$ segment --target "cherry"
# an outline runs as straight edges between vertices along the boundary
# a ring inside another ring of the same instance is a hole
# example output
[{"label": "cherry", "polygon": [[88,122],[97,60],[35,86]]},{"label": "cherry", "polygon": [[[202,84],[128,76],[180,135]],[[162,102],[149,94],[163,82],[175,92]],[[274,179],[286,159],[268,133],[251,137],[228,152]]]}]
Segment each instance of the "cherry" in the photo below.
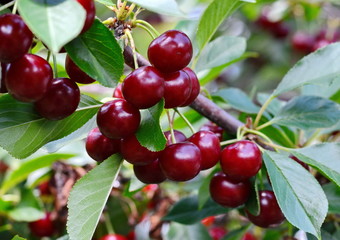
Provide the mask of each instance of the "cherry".
[{"label": "cherry", "polygon": [[[179,142],[183,142],[187,140],[186,136],[181,132],[177,130],[174,130],[174,136],[177,144]],[[172,141],[171,132],[169,131],[165,131],[167,132],[164,132],[165,137],[167,141],[166,144],[166,146],[168,146],[174,143]]]},{"label": "cherry", "polygon": [[11,14],[4,14],[0,16],[0,62],[6,62],[4,63],[12,62],[24,56],[28,51],[32,44],[33,39],[33,35],[25,23],[19,15]]},{"label": "cherry", "polygon": [[93,0],[77,0],[84,8],[86,11],[86,17],[85,21],[84,26],[81,32],[82,33],[86,32],[92,25],[94,21],[95,17],[95,4]]},{"label": "cherry", "polygon": [[175,72],[184,68],[190,63],[193,54],[193,50],[191,42],[188,36],[184,33],[180,31],[176,30],[171,30],[162,34],[158,37],[152,41],[148,49],[148,57],[152,65],[154,66],[162,72],[166,73]]},{"label": "cherry", "polygon": [[257,240],[251,233],[247,232],[242,238],[241,240]]},{"label": "cherry", "polygon": [[116,87],[113,93],[113,97],[116,98],[120,98],[124,99],[122,92],[122,85],[120,82]]},{"label": "cherry", "polygon": [[55,228],[51,218],[50,213],[47,212],[43,218],[36,221],[32,222],[29,223],[29,227],[32,234],[38,237],[49,237],[53,235],[55,231]]},{"label": "cherry", "polygon": [[221,154],[220,146],[220,142],[218,138],[213,132],[207,131],[199,131],[191,136],[188,140],[188,141],[193,143],[200,149],[201,153],[201,170],[205,170],[210,168],[216,165],[220,158],[220,152]]},{"label": "cherry", "polygon": [[126,236],[128,240],[136,240],[136,235],[134,231],[130,231],[127,236]]},{"label": "cherry", "polygon": [[194,71],[193,71],[189,68],[187,67],[182,70],[184,71],[188,74],[191,81],[192,90],[190,94],[188,99],[180,106],[182,107],[190,105],[195,99],[196,99],[200,92],[200,84],[198,79]]},{"label": "cherry", "polygon": [[67,55],[65,61],[65,68],[67,73],[72,80],[79,83],[86,84],[92,83],[95,82],[95,79],[94,79],[89,76],[78,67],[72,60],[69,56],[70,55]]},{"label": "cherry", "polygon": [[108,234],[104,236],[99,239],[100,240],[128,240],[125,236],[117,234]]},{"label": "cherry", "polygon": [[306,33],[302,32],[297,32],[293,35],[292,40],[292,47],[296,50],[303,53],[307,54],[311,52],[312,52],[314,44],[314,38],[310,35]]},{"label": "cherry", "polygon": [[144,165],[152,163],[153,161],[157,159],[160,153],[161,152],[153,152],[149,150],[145,147],[141,146],[135,135],[132,135],[128,137],[121,140],[121,153],[124,159],[130,163],[136,165]]},{"label": "cherry", "polygon": [[80,92],[79,88],[75,82],[68,78],[56,78],[52,80],[51,84],[46,93],[44,97],[36,102],[35,103],[35,108],[39,114],[47,119],[52,120],[58,120],[63,119],[74,113],[77,108],[80,101]]},{"label": "cherry", "polygon": [[133,168],[135,175],[141,182],[148,184],[157,184],[162,182],[166,180],[166,178],[163,173],[160,167],[159,160],[157,159],[147,165],[141,166],[134,165]]},{"label": "cherry", "polygon": [[6,173],[9,168],[9,166],[2,160],[0,160],[0,175]]},{"label": "cherry", "polygon": [[266,190],[265,191],[261,191],[259,192],[259,196],[260,208],[259,215],[255,216],[251,214],[248,210],[246,210],[246,214],[249,220],[254,224],[260,227],[266,228],[270,227],[274,227],[278,225],[283,222],[285,218],[278,204],[275,196],[273,192],[274,191],[270,191]]},{"label": "cherry", "polygon": [[165,103],[164,108],[173,108],[178,107],[185,103],[190,96],[190,95],[192,91],[191,81],[188,74],[185,71],[181,70],[176,72],[164,75],[165,82],[164,83],[164,97]]},{"label": "cherry", "polygon": [[215,220],[215,216],[210,216],[208,217],[207,217],[201,220],[201,223],[207,227],[211,226],[214,222]]},{"label": "cherry", "polygon": [[223,139],[223,132],[224,132],[223,128],[222,128],[214,123],[210,121],[209,121],[200,128],[201,132],[203,130],[207,131],[211,131],[211,132],[215,133],[215,134],[219,139],[221,142]]},{"label": "cherry", "polygon": [[123,99],[115,99],[104,104],[99,110],[97,116],[97,123],[98,127],[102,133],[106,136],[110,138],[117,139],[127,137],[134,134],[138,129],[140,122],[141,117],[139,110],[134,107],[125,100]]},{"label": "cherry", "polygon": [[86,142],[86,150],[89,156],[95,160],[98,161],[102,161],[106,159],[112,155],[119,152],[120,150],[120,139],[112,139],[108,138],[102,134],[99,130],[99,128],[95,128],[90,131],[90,132],[87,137]]},{"label": "cherry", "polygon": [[49,181],[45,181],[41,183],[40,183],[38,187],[39,189],[40,195],[43,196],[47,196],[51,195],[50,187],[49,186]]},{"label": "cherry", "polygon": [[21,101],[28,102],[33,102],[43,98],[52,80],[53,76],[52,69],[47,61],[41,57],[36,55],[30,54],[25,54],[22,58],[10,64],[7,70],[5,81],[7,88],[10,94],[15,98]]},{"label": "cherry", "polygon": [[214,175],[210,182],[210,194],[213,200],[219,204],[226,207],[234,208],[239,206],[245,203],[248,199],[250,195],[251,189],[251,185],[248,179],[242,182],[236,182],[229,178],[228,176],[221,172]]},{"label": "cherry", "polygon": [[232,179],[238,181],[242,181],[247,179],[253,176],[255,176],[260,169],[262,165],[262,156],[261,152],[255,143],[247,140],[242,140],[238,142],[225,147],[222,151],[222,155],[220,160],[222,171],[226,174]]},{"label": "cherry", "polygon": [[275,37],[278,38],[282,38],[286,37],[289,33],[289,29],[287,25],[286,25],[281,21],[273,21],[268,15],[268,11],[263,11],[260,16],[257,20],[256,22],[259,26],[268,31]]},{"label": "cherry", "polygon": [[181,142],[183,143],[178,143],[167,146],[162,152],[160,158],[160,162],[161,168],[165,176],[169,179],[175,181],[186,181],[194,178],[199,172],[201,168],[201,155],[200,151],[198,147],[192,143],[186,142]]},{"label": "cherry", "polygon": [[316,41],[314,45],[313,46],[312,51],[315,51],[319,49],[320,48],[322,48],[332,43],[332,42],[326,39],[323,39]]},{"label": "cherry", "polygon": [[0,93],[6,93],[8,92],[5,82],[5,77],[7,70],[9,66],[9,64],[3,63],[1,63],[1,71],[0,86]]},{"label": "cherry", "polygon": [[130,73],[125,79],[122,85],[122,92],[125,99],[131,104],[137,108],[142,109],[148,108],[153,106],[161,100],[164,94],[164,80],[161,73],[155,68],[151,66],[145,66],[137,69]]},{"label": "cherry", "polygon": [[213,240],[220,240],[227,234],[227,230],[225,228],[221,227],[216,226],[218,227],[213,227],[208,230],[210,235]]}]

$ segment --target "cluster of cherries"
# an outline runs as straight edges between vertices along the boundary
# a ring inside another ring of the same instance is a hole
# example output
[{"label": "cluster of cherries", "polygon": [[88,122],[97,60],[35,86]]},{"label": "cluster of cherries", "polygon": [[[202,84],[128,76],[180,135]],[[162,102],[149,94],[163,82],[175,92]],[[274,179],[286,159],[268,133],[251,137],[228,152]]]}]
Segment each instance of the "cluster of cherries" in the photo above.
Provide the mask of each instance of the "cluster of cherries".
[{"label": "cluster of cherries", "polygon": [[[19,15],[13,14],[4,14],[0,16],[0,51],[1,73],[1,92],[8,92],[16,99],[23,102],[33,103],[36,110],[40,115],[50,120],[60,120],[72,114],[78,106],[80,99],[80,93],[78,85],[76,84],[77,78],[53,78],[53,71],[49,63],[44,59],[37,55],[28,53],[33,41],[33,34]],[[95,15],[95,6],[93,0],[89,1],[77,0],[83,6],[87,13],[85,24],[82,30],[82,33],[88,30],[94,21]]]}]

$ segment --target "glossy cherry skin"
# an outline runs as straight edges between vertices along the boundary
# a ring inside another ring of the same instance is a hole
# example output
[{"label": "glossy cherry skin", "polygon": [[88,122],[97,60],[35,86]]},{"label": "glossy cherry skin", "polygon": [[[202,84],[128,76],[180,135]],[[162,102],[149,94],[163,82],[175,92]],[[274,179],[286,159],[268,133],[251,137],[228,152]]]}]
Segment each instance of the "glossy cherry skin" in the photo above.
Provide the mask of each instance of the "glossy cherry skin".
[{"label": "glossy cherry skin", "polygon": [[201,153],[201,170],[205,170],[210,168],[216,165],[220,159],[221,152],[220,147],[220,142],[218,138],[213,132],[207,131],[198,131],[198,132],[192,135],[188,140],[188,141],[193,143],[200,149]]},{"label": "glossy cherry skin", "polygon": [[192,90],[191,81],[188,74],[185,71],[181,70],[176,72],[164,75],[165,82],[164,83],[164,99],[165,103],[164,108],[173,108],[178,107],[185,103],[186,101],[190,96]]},{"label": "glossy cherry skin", "polygon": [[11,14],[4,14],[0,16],[0,62],[9,63],[21,58],[27,53],[30,48],[32,44],[33,39],[33,35],[22,19],[19,15]]},{"label": "glossy cherry skin", "polygon": [[248,199],[250,195],[251,191],[251,185],[248,179],[242,182],[236,182],[230,179],[228,176],[221,172],[214,175],[210,182],[210,194],[213,200],[219,204],[226,207],[234,208],[244,204]]},{"label": "glossy cherry skin", "polygon": [[28,226],[33,235],[37,236],[38,237],[49,237],[53,235],[55,231],[55,228],[50,216],[50,213],[45,213],[45,215],[43,218],[33,222],[30,222]]},{"label": "glossy cherry skin", "polygon": [[108,234],[104,236],[99,239],[100,240],[128,240],[125,236],[117,234]]},{"label": "glossy cherry skin", "polygon": [[113,95],[114,98],[120,98],[124,99],[122,92],[122,85],[123,84],[119,83],[114,90]]},{"label": "glossy cherry skin", "polygon": [[160,158],[160,162],[161,168],[165,176],[169,179],[175,181],[187,181],[194,178],[200,171],[201,167],[201,154],[199,148],[195,145],[191,143],[187,142],[181,142],[183,143],[178,143],[167,146],[162,152]]},{"label": "glossy cherry skin", "polygon": [[130,163],[136,165],[145,165],[149,164],[155,160],[159,157],[160,152],[153,152],[142,146],[140,144],[135,135],[132,135],[128,137],[121,140],[121,153],[124,159]]},{"label": "glossy cherry skin", "polygon": [[78,67],[71,59],[67,54],[65,61],[65,68],[67,73],[72,80],[79,83],[85,84],[89,84],[95,82],[95,79],[94,79],[89,76]]},{"label": "glossy cherry skin", "polygon": [[[176,142],[176,143],[183,142],[187,140],[186,136],[180,131],[176,130],[174,130],[174,135]],[[173,144],[172,138],[171,136],[171,132],[169,131],[168,131],[164,132],[164,133],[166,140],[166,146],[168,146],[172,144]]]},{"label": "glossy cherry skin", "polygon": [[160,167],[159,160],[157,159],[147,165],[141,166],[134,165],[133,168],[135,175],[141,182],[148,184],[157,184],[162,182],[166,180],[166,178],[162,171]]},{"label": "glossy cherry skin", "polygon": [[60,120],[65,118],[69,116],[74,113],[77,108],[80,101],[80,92],[79,88],[75,82],[68,78],[54,78],[44,97],[36,102],[35,103],[35,108],[40,115],[47,119],[52,120]]},{"label": "glossy cherry skin", "polygon": [[5,81],[5,77],[7,70],[9,66],[9,64],[3,63],[1,63],[1,71],[0,86],[0,93],[6,93],[8,92]]},{"label": "glossy cherry skin", "polygon": [[182,107],[190,105],[195,99],[196,99],[200,92],[200,84],[198,79],[197,76],[193,70],[187,67],[182,70],[188,74],[191,81],[191,89],[192,89],[188,99],[180,106]]},{"label": "glossy cherry skin", "polygon": [[20,101],[27,102],[34,102],[44,97],[51,83],[53,78],[53,74],[52,69],[48,62],[44,59],[39,56],[31,54],[25,54],[22,58],[10,64],[6,74],[5,81],[8,90],[11,95],[15,98]]},{"label": "glossy cherry skin", "polygon": [[303,32],[296,32],[293,36],[291,42],[292,40],[292,47],[296,50],[303,53],[307,54],[313,51],[313,47],[315,43],[313,36]]},{"label": "glossy cherry skin", "polygon": [[221,142],[223,139],[223,132],[224,132],[223,128],[222,128],[214,123],[209,121],[209,122],[203,125],[200,129],[201,130],[211,131],[211,132],[215,133],[215,134],[219,139]]},{"label": "glossy cherry skin", "polygon": [[208,230],[209,232],[209,234],[213,240],[220,240],[226,235],[228,231],[225,228],[217,226],[215,227],[213,227]]},{"label": "glossy cherry skin", "polygon": [[94,21],[95,17],[95,5],[94,0],[77,0],[84,8],[86,11],[86,18],[84,26],[81,32],[82,33],[86,32],[92,25]]},{"label": "glossy cherry skin", "polygon": [[260,150],[255,143],[247,140],[242,140],[226,147],[222,151],[222,155],[220,160],[222,171],[226,174],[232,179],[236,181],[242,181],[247,179],[253,176],[255,176],[260,169],[262,165],[262,155]]},{"label": "glossy cherry skin", "polygon": [[180,70],[184,68],[190,63],[193,53],[192,44],[188,36],[184,33],[180,31],[176,30],[171,30],[162,34],[157,38],[152,41],[148,49],[148,58],[152,65],[162,72],[166,73],[175,72]]},{"label": "glossy cherry skin", "polygon": [[164,79],[161,73],[155,68],[151,66],[145,66],[137,69],[130,73],[125,79],[122,85],[122,92],[125,99],[131,104],[137,108],[142,109],[150,108],[160,101],[163,97],[164,93]]},{"label": "glossy cherry skin", "polygon": [[259,215],[257,216],[252,215],[249,211],[246,210],[246,214],[249,220],[254,224],[260,227],[264,228],[273,227],[277,226],[283,222],[285,218],[278,204],[275,196],[273,192],[272,191],[264,190],[266,191],[261,191],[259,192],[259,196],[260,208]]},{"label": "glossy cherry skin", "polygon": [[127,137],[134,134],[138,130],[141,118],[139,110],[133,106],[123,99],[116,99],[106,103],[99,109],[97,116],[97,123],[98,127],[103,134],[108,137],[114,139],[118,139]]},{"label": "glossy cherry skin", "polygon": [[87,137],[86,142],[86,150],[89,156],[93,159],[97,161],[102,161],[106,159],[112,155],[119,152],[120,150],[120,139],[111,139],[105,136],[100,132],[99,128],[95,128],[90,131],[90,132]]}]

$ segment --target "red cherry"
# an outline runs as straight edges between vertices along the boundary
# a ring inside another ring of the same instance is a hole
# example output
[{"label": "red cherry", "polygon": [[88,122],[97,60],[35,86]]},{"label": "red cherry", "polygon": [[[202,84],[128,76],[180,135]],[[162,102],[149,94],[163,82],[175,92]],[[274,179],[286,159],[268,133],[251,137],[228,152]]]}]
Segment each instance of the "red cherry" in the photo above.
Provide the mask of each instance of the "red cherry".
[{"label": "red cherry", "polygon": [[[179,142],[183,142],[187,140],[186,136],[181,132],[177,130],[174,130],[174,136],[177,144]],[[172,141],[171,132],[169,131],[165,131],[167,132],[164,132],[165,137],[167,141],[166,144],[166,146],[168,146],[174,143]]]},{"label": "red cherry", "polygon": [[162,34],[157,38],[152,41],[148,49],[148,57],[152,65],[154,66],[162,72],[166,73],[175,72],[180,70],[186,67],[190,62],[192,57],[193,51],[191,42],[188,36],[184,33],[180,31],[176,30],[171,30]]},{"label": "red cherry", "polygon": [[33,102],[43,98],[52,80],[53,76],[52,69],[47,61],[39,56],[30,54],[25,54],[22,58],[10,64],[7,70],[5,80],[7,88],[10,94],[15,98],[21,101],[28,102]]},{"label": "red cherry", "polygon": [[213,227],[208,230],[210,235],[211,236],[213,240],[220,240],[227,234],[227,230],[225,228],[221,227]]},{"label": "red cherry", "polygon": [[99,239],[100,240],[128,240],[125,236],[117,234],[108,234],[104,236]]},{"label": "red cherry", "polygon": [[92,25],[94,21],[95,17],[95,4],[93,0],[77,0],[84,8],[86,11],[86,17],[85,21],[84,26],[81,32],[82,33],[86,32]]},{"label": "red cherry", "polygon": [[191,81],[192,90],[189,97],[181,106],[182,107],[190,105],[197,97],[199,95],[200,91],[200,84],[198,79],[194,71],[191,70],[191,69],[187,67],[182,70],[184,71],[188,74]]},{"label": "red cherry", "polygon": [[255,176],[260,169],[262,165],[262,155],[260,150],[255,143],[247,140],[243,140],[236,143],[230,145],[226,147],[222,150],[222,155],[220,160],[222,171],[226,174],[232,179],[238,181],[242,181],[247,179],[253,176]]},{"label": "red cherry", "polygon": [[297,32],[293,35],[292,40],[292,47],[296,50],[303,53],[307,54],[311,52],[312,52],[314,44],[314,38],[310,35],[306,33],[302,32]]},{"label": "red cherry", "polygon": [[41,197],[42,196],[44,195],[45,196],[51,195],[51,193],[49,185],[49,181],[45,181],[43,182],[38,186]]},{"label": "red cherry", "polygon": [[30,48],[32,44],[33,39],[33,35],[22,19],[19,15],[11,14],[4,14],[0,16],[0,61],[5,63],[12,62],[23,57],[27,53]]},{"label": "red cherry", "polygon": [[159,160],[157,159],[147,165],[141,166],[134,165],[133,169],[136,177],[142,182],[148,184],[157,184],[162,182],[166,180],[166,178],[163,173],[160,167]]},{"label": "red cherry", "polygon": [[241,240],[257,240],[251,233],[247,232],[242,238]]},{"label": "red cherry", "polygon": [[201,223],[207,227],[211,226],[214,222],[215,220],[215,216],[210,216],[208,217],[207,217],[201,220]]},{"label": "red cherry", "polygon": [[136,235],[134,231],[130,231],[127,236],[127,239],[130,240],[136,240]]},{"label": "red cherry", "polygon": [[254,224],[263,228],[273,227],[277,226],[283,222],[285,218],[278,204],[275,196],[273,192],[271,191],[265,190],[267,191],[260,191],[259,194],[260,210],[259,215],[255,216],[251,214],[248,210],[246,210],[246,214],[249,220]]},{"label": "red cherry", "polygon": [[98,161],[102,161],[106,159],[112,155],[119,152],[120,150],[120,139],[112,139],[108,138],[101,133],[98,128],[93,128],[95,129],[91,130],[87,137],[86,142],[86,150],[89,156],[95,160]]},{"label": "red cherry", "polygon": [[32,234],[38,237],[49,237],[53,235],[55,230],[54,225],[50,216],[50,213],[45,213],[45,215],[43,218],[33,222],[30,222],[29,225],[28,225]]},{"label": "red cherry", "polygon": [[120,82],[116,87],[113,93],[113,97],[116,98],[120,98],[124,99],[122,92],[122,85]]},{"label": "red cherry", "polygon": [[67,55],[65,61],[65,68],[67,73],[72,80],[79,83],[85,84],[89,84],[95,82],[95,79],[94,79],[89,76],[84,72],[73,62],[69,56],[70,55]]},{"label": "red cherry", "polygon": [[1,63],[1,71],[0,86],[0,93],[6,93],[8,92],[5,82],[5,77],[7,70],[9,66],[9,64],[3,63]]},{"label": "red cherry", "polygon": [[181,70],[176,72],[164,75],[165,82],[164,83],[164,97],[165,103],[164,108],[171,108],[178,107],[185,103],[190,96],[192,90],[191,81],[188,74],[185,71]]},{"label": "red cherry", "polygon": [[0,160],[0,175],[6,173],[9,168],[9,166],[2,160]]},{"label": "red cherry", "polygon": [[210,185],[210,194],[213,200],[219,204],[226,207],[234,208],[239,206],[245,203],[248,199],[250,195],[251,191],[251,185],[248,179],[243,182],[235,182],[228,177],[228,176],[221,172],[215,174],[211,180]]},{"label": "red cherry", "polygon": [[223,132],[224,132],[223,128],[222,128],[214,123],[209,121],[209,122],[203,125],[200,129],[202,132],[202,130],[209,131],[213,132],[219,139],[221,142],[223,139]]},{"label": "red cherry", "polygon": [[169,179],[175,181],[186,181],[194,178],[199,172],[201,168],[201,154],[199,148],[195,145],[191,143],[187,142],[181,142],[183,143],[178,143],[167,146],[161,153],[160,162],[161,168],[165,176]]},{"label": "red cherry", "polygon": [[155,160],[157,159],[160,154],[160,152],[153,152],[149,150],[145,147],[141,146],[135,135],[132,135],[128,137],[121,140],[121,153],[124,159],[130,163],[136,165],[146,165],[151,163]]},{"label": "red cherry", "polygon": [[43,98],[39,100],[35,103],[35,108],[39,114],[47,119],[52,120],[58,120],[63,119],[69,116],[74,113],[77,108],[80,101],[80,92],[79,88],[76,83],[68,78],[56,78],[52,80],[51,84]]},{"label": "red cherry", "polygon": [[205,170],[215,166],[220,159],[221,150],[220,149],[220,142],[218,138],[213,132],[207,131],[199,131],[191,136],[188,140],[188,141],[193,143],[200,149],[201,153],[201,170]]},{"label": "red cherry", "polygon": [[139,126],[140,122],[140,111],[123,99],[116,99],[106,103],[99,109],[97,116],[97,123],[98,127],[103,134],[108,137],[115,139],[124,138],[134,134],[137,130]]},{"label": "red cherry", "polygon": [[122,92],[125,99],[131,104],[137,108],[142,109],[149,108],[153,106],[157,103],[163,98],[164,92],[164,79],[159,71],[155,68],[151,66],[145,66],[137,69],[130,73],[125,79],[122,85]]}]

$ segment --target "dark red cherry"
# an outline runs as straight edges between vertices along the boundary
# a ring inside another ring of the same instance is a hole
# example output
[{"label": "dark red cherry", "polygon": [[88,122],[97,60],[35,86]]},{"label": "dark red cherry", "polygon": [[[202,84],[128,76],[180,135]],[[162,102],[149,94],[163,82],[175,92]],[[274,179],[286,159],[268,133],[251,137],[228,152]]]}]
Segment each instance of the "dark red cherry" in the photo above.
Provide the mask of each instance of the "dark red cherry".
[{"label": "dark red cherry", "polygon": [[36,221],[32,222],[29,223],[29,228],[33,235],[37,236],[38,237],[49,237],[53,235],[55,231],[55,228],[51,218],[50,213],[45,213],[45,215],[43,218]]},{"label": "dark red cherry", "polygon": [[206,131],[210,131],[214,133],[215,133],[215,134],[219,139],[221,142],[223,139],[223,132],[224,132],[223,128],[222,128],[214,123],[210,121],[206,123],[200,128],[201,131],[205,130]]},{"label": "dark red cherry", "polygon": [[5,80],[7,88],[10,94],[15,98],[21,101],[28,102],[34,102],[44,97],[51,83],[53,78],[53,74],[52,69],[47,61],[39,56],[31,54],[25,54],[22,58],[10,64],[7,70]]},{"label": "dark red cherry", "polygon": [[219,226],[214,226],[216,227],[213,227],[208,230],[209,232],[209,234],[213,240],[220,240],[226,235],[228,231],[224,228]]},{"label": "dark red cherry", "polygon": [[128,240],[125,236],[117,234],[108,234],[104,236],[99,239],[100,240]]},{"label": "dark red cherry", "polygon": [[165,108],[173,108],[181,106],[190,96],[192,90],[191,81],[188,74],[185,71],[181,70],[176,72],[164,75],[165,82],[164,83],[164,94]]},{"label": "dark red cherry", "polygon": [[33,39],[33,35],[22,19],[19,15],[12,14],[4,14],[0,16],[0,62],[6,62],[4,63],[12,62],[23,57],[27,53],[30,48],[32,44]]},{"label": "dark red cherry", "polygon": [[181,142],[183,143],[178,143],[167,146],[162,152],[160,158],[160,162],[161,168],[165,176],[169,179],[175,181],[186,181],[192,179],[200,172],[201,166],[201,154],[199,148],[195,145],[191,143],[187,142]]},{"label": "dark red cherry", "polygon": [[135,135],[132,135],[128,137],[121,140],[121,153],[124,159],[130,163],[136,165],[144,165],[149,164],[158,158],[160,152],[153,152],[142,146],[140,144]]},{"label": "dark red cherry", "polygon": [[214,175],[210,182],[210,194],[212,199],[219,204],[226,207],[234,208],[239,206],[245,203],[248,199],[250,195],[251,191],[251,185],[248,179],[242,182],[236,182],[229,178],[228,176],[221,172]]},{"label": "dark red cherry", "polygon": [[145,66],[137,69],[130,73],[125,79],[122,85],[122,92],[125,99],[131,104],[137,108],[142,109],[149,108],[153,106],[157,103],[163,98],[164,92],[164,79],[161,73],[155,68],[151,66]]},{"label": "dark red cherry", "polygon": [[191,137],[187,140],[193,143],[200,149],[201,153],[201,170],[209,169],[210,168],[216,165],[220,159],[221,150],[220,149],[220,142],[218,138],[213,132],[207,131],[199,131],[191,136]]},{"label": "dark red cherry", "polygon": [[6,173],[9,168],[9,166],[2,160],[0,160],[0,176],[5,173]]},{"label": "dark red cherry", "polygon": [[123,84],[119,83],[114,90],[113,95],[114,98],[120,98],[124,99],[122,92],[122,85]]},{"label": "dark red cherry", "polygon": [[133,168],[135,175],[141,182],[148,184],[157,184],[162,182],[166,180],[166,178],[163,173],[160,167],[159,160],[157,159],[147,165],[141,166],[134,165]]},{"label": "dark red cherry", "polygon": [[259,215],[255,216],[250,213],[250,212],[246,210],[246,214],[249,220],[254,224],[263,228],[273,227],[277,226],[283,222],[285,218],[277,202],[274,192],[266,190],[267,191],[260,191],[259,194],[259,198],[260,206]]},{"label": "dark red cherry", "polygon": [[152,65],[154,66],[162,72],[166,73],[175,72],[180,70],[186,67],[190,62],[192,57],[193,51],[192,45],[190,40],[188,36],[184,33],[180,31],[176,30],[171,30],[162,34],[157,38],[152,41],[148,49],[148,57]]},{"label": "dark red cherry", "polygon": [[98,127],[102,133],[106,136],[110,138],[117,139],[124,138],[134,134],[138,130],[141,118],[139,110],[131,105],[126,100],[122,99],[116,99],[106,103],[99,109],[97,116],[97,123]]},{"label": "dark red cherry", "polygon": [[288,36],[290,31],[289,26],[284,23],[285,22],[280,21],[278,23],[277,21],[276,27],[272,29],[272,32],[273,36],[279,39],[282,39]]},{"label": "dark red cherry", "polygon": [[262,155],[260,150],[254,142],[246,140],[242,140],[226,147],[222,151],[222,155],[220,160],[222,171],[226,174],[232,179],[238,181],[242,181],[247,179],[253,176],[255,176],[260,169],[262,165]]},{"label": "dark red cherry", "polygon": [[102,161],[106,159],[112,155],[119,152],[120,150],[120,139],[111,139],[105,136],[100,132],[98,128],[93,128],[95,129],[91,130],[87,137],[86,142],[86,150],[87,152],[90,157],[97,161]]},{"label": "dark red cherry", "polygon": [[303,53],[307,54],[313,51],[313,47],[315,42],[314,37],[306,33],[302,32],[297,32],[293,35],[292,40],[292,47],[296,50]]},{"label": "dark red cherry", "polygon": [[89,76],[84,72],[73,62],[69,56],[70,55],[67,55],[65,61],[65,68],[67,73],[72,80],[79,83],[86,84],[87,84],[95,82],[95,79],[94,79]]},{"label": "dark red cherry", "polygon": [[[177,130],[174,130],[174,135],[176,142],[177,143],[186,141],[187,138],[186,137],[183,133]],[[171,136],[171,132],[169,131],[165,131],[167,132],[164,132],[165,137],[167,141],[166,143],[166,147],[167,146],[171,144],[173,144],[172,138]]]},{"label": "dark red cherry", "polygon": [[94,0],[77,0],[84,8],[86,11],[86,18],[84,26],[81,32],[82,33],[86,32],[92,25],[94,21],[95,17],[95,5]]},{"label": "dark red cherry", "polygon": [[9,64],[3,63],[1,63],[1,71],[0,86],[0,93],[6,93],[8,92],[5,82],[5,77],[7,70],[9,66]]},{"label": "dark red cherry", "polygon": [[40,196],[47,196],[51,195],[51,193],[49,185],[49,181],[47,181],[49,180],[45,181],[39,184],[38,188],[40,193]]},{"label": "dark red cherry", "polygon": [[80,92],[79,88],[75,82],[68,78],[54,78],[44,97],[36,102],[35,103],[35,108],[40,115],[47,119],[52,120],[58,120],[63,119],[69,116],[74,113],[77,108],[80,101]]},{"label": "dark red cherry", "polygon": [[182,70],[184,71],[188,74],[191,81],[192,90],[189,97],[181,106],[182,107],[190,105],[197,97],[199,95],[200,91],[200,84],[198,79],[194,71],[191,70],[191,69],[187,67]]}]

